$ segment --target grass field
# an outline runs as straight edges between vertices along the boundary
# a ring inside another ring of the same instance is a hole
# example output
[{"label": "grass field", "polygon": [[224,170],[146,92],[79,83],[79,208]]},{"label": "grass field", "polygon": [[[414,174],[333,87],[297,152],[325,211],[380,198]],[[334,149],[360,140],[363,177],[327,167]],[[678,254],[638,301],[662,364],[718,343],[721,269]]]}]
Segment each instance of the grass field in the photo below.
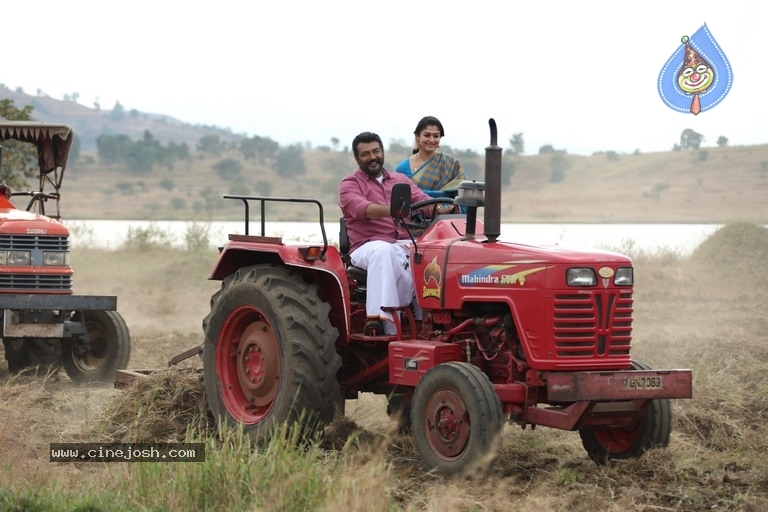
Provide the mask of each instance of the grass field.
[{"label": "grass field", "polygon": [[[768,448],[768,321],[763,311],[768,298],[768,275],[763,260],[768,251],[768,230],[749,223],[733,223],[710,236],[691,256],[634,254],[636,282],[634,297],[633,358],[657,368],[691,368],[694,373],[694,398],[673,402],[674,427],[670,446],[637,459],[600,467],[589,461],[575,432],[505,426],[503,447],[482,478],[471,480],[446,479],[424,472],[408,436],[399,434],[386,415],[383,397],[364,394],[347,402],[347,415],[330,424],[323,441],[297,450],[290,437],[277,435],[266,447],[256,450],[246,444],[236,430],[217,433],[205,427],[199,380],[183,370],[162,372],[131,389],[75,388],[62,373],[43,378],[9,376],[4,361],[0,366],[0,413],[5,427],[0,432],[0,510],[91,511],[135,510],[156,511],[220,510],[481,511],[524,510],[559,511],[688,511],[719,510],[759,512],[768,509],[768,469],[763,458]],[[205,279],[216,254],[138,242],[118,251],[78,250],[71,259],[79,270],[76,285],[81,293],[115,293],[133,336],[132,368],[164,367],[170,357],[201,342],[201,319],[207,314],[210,296],[219,284]],[[49,442],[198,441],[207,444],[205,463],[48,463]],[[200,365],[194,359],[186,368]]]}]

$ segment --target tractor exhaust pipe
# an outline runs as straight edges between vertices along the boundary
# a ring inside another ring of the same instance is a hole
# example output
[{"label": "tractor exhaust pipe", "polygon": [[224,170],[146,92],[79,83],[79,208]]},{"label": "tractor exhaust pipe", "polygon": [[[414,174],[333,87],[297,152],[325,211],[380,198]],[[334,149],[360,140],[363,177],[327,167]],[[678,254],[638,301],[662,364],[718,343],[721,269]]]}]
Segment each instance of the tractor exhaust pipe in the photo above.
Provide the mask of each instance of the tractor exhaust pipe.
[{"label": "tractor exhaust pipe", "polygon": [[485,148],[485,192],[484,221],[485,233],[488,242],[495,242],[500,234],[501,200],[501,180],[502,148],[497,145],[497,129],[495,121],[492,117],[489,121],[491,136],[491,141],[489,146]]}]

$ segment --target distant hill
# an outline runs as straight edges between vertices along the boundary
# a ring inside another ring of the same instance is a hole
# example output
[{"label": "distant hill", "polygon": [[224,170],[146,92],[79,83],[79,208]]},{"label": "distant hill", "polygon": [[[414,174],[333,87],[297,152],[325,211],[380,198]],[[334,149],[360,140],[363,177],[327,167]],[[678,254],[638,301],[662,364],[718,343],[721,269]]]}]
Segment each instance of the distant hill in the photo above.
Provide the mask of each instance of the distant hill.
[{"label": "distant hill", "polygon": [[58,100],[47,96],[35,96],[14,91],[0,84],[0,99],[12,99],[17,109],[29,105],[33,107],[33,118],[38,121],[62,123],[72,126],[76,135],[80,140],[82,151],[96,151],[96,139],[101,135],[112,135],[125,134],[133,140],[142,139],[145,130],[149,130],[156,140],[165,145],[170,142],[180,144],[185,143],[193,148],[202,137],[211,134],[219,134],[223,141],[240,141],[244,136],[234,134],[228,129],[211,126],[187,124],[168,116],[141,112],[134,109],[119,111],[90,108],[73,101]]},{"label": "distant hill", "polygon": [[[235,143],[216,154],[196,151],[197,142],[205,136],[217,132],[223,141],[235,142],[243,138],[222,128],[186,124],[167,116],[128,111],[116,116],[113,111],[95,110],[75,103],[19,93],[0,87],[0,99],[11,98],[18,108],[32,104],[35,120],[69,123],[81,141],[81,156],[68,164],[62,192],[62,216],[71,219],[206,220],[242,220],[242,203],[221,199],[224,194],[262,195],[319,199],[323,204],[326,221],[335,222],[339,215],[337,190],[340,179],[357,167],[351,152],[319,148],[301,152],[304,172],[277,172],[275,159],[246,158]],[[768,224],[768,145],[724,147],[707,147],[697,150],[626,154],[610,152],[583,156],[560,153],[534,155],[504,156],[501,216],[504,222],[549,223],[718,223],[745,221]],[[133,140],[140,140],[147,129],[160,143],[188,143],[191,158],[132,172],[119,164],[106,165],[97,156],[95,140],[100,135],[126,135]],[[271,203],[267,210],[267,221],[310,221],[317,218],[317,208],[290,203],[279,205]],[[483,181],[484,155],[460,157],[469,178]],[[386,148],[386,168],[392,169],[406,154],[408,148]],[[251,219],[258,220],[258,208],[254,206]]]}]

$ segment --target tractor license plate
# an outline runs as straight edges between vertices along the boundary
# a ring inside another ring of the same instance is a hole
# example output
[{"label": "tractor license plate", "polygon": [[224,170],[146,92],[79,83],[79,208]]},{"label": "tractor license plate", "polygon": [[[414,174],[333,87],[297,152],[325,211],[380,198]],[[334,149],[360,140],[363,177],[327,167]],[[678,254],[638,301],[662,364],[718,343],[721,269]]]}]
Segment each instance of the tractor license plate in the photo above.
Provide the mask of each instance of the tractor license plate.
[{"label": "tractor license plate", "polygon": [[613,389],[622,390],[645,389],[651,389],[662,388],[664,385],[664,378],[661,374],[657,376],[629,377],[621,377],[621,376],[609,378],[608,382]]},{"label": "tractor license plate", "polygon": [[634,370],[610,372],[582,372],[552,373],[547,376],[548,401],[553,402],[571,402],[588,400],[603,401],[667,398],[692,398],[692,371],[685,369],[674,370]]}]

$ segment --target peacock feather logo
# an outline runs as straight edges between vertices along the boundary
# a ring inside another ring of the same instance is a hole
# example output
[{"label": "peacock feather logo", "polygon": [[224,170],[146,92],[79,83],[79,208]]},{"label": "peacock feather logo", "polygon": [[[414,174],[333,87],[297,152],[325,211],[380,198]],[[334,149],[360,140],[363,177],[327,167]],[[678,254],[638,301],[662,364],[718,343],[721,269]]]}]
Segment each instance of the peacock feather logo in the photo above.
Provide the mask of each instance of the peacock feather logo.
[{"label": "peacock feather logo", "polygon": [[442,272],[440,267],[437,263],[437,255],[425,267],[423,275],[425,283],[423,289],[423,297],[431,297],[440,298],[440,286],[442,278]]},{"label": "peacock feather logo", "polygon": [[441,269],[437,262],[437,256],[435,256],[430,263],[427,264],[424,271],[424,278],[426,284],[430,284],[430,281],[434,281],[434,286],[439,286],[441,279]]}]

